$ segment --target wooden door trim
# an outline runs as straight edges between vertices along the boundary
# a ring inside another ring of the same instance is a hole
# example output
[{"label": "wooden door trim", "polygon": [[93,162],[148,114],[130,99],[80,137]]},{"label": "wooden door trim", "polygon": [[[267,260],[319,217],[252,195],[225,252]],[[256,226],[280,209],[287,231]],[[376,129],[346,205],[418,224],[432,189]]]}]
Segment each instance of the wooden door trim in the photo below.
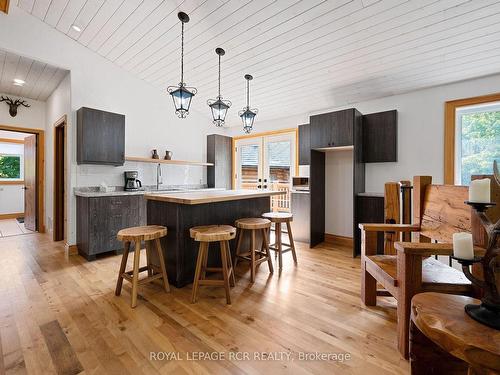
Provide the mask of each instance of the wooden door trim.
[{"label": "wooden door trim", "polygon": [[282,134],[289,133],[295,133],[295,171],[297,175],[299,167],[299,148],[298,127],[293,128],[289,128],[257,133],[245,135],[236,136],[232,137],[231,154],[232,152],[232,179],[232,188],[235,189],[236,187],[235,175],[236,171],[236,158],[235,145],[237,140],[246,139],[257,138]]},{"label": "wooden door trim", "polygon": [[20,144],[24,144],[24,140],[22,139],[18,139],[4,138],[0,138],[0,143],[11,143]]},{"label": "wooden door trim", "polygon": [[[54,142],[54,165],[53,188],[53,240],[58,241],[67,239],[67,195],[66,197],[67,191],[66,187],[67,181],[67,120],[67,116],[64,115],[54,123],[53,138]],[[63,199],[64,205],[63,218],[58,217],[58,211],[57,207],[58,201],[57,196],[58,190],[56,189],[57,183],[57,171],[58,165],[56,164],[57,146],[58,148],[56,135],[57,129],[63,127],[63,151],[64,156],[63,176],[64,194]],[[63,221],[63,228],[62,238],[60,238],[56,226],[59,220]]]},{"label": "wooden door trim", "polygon": [[445,102],[444,137],[444,183],[453,185],[455,182],[455,132],[456,126],[455,122],[456,118],[456,110],[457,108],[471,105],[482,104],[491,102],[500,101],[500,93],[496,93],[485,95],[455,100]]},{"label": "wooden door trim", "polygon": [[44,171],[45,159],[45,131],[41,129],[31,128],[26,128],[7,125],[0,124],[0,130],[12,131],[36,135],[37,137],[37,145],[36,149],[37,157],[37,219],[38,227],[37,229],[39,233],[45,233],[44,197],[45,185],[45,175]]},{"label": "wooden door trim", "polygon": [[0,11],[4,12],[4,13],[8,14],[9,6],[9,4],[10,0],[0,0]]}]

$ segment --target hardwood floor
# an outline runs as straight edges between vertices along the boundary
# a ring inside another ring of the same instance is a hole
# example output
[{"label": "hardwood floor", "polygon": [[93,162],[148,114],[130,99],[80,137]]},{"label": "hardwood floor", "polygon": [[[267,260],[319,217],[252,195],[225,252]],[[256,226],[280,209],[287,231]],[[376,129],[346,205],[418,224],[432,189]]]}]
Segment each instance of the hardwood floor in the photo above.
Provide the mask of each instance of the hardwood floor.
[{"label": "hardwood floor", "polygon": [[[87,374],[191,374],[195,373],[228,374],[290,373],[301,374],[408,374],[410,365],[400,357],[396,347],[395,307],[392,299],[380,299],[380,306],[366,309],[360,302],[360,260],[351,258],[351,249],[331,248],[309,249],[306,245],[297,243],[298,266],[294,268],[291,254],[284,255],[284,272],[269,276],[266,265],[260,266],[254,286],[249,285],[250,274],[248,264],[241,262],[236,269],[236,287],[231,290],[232,305],[226,305],[223,288],[201,288],[197,305],[190,303],[191,286],[165,293],[159,284],[147,284],[139,288],[140,295],[137,308],[130,309],[130,286],[127,282],[120,298],[113,295],[121,256],[110,256],[90,263],[78,256],[65,257],[63,243],[53,243],[48,235],[29,234],[0,240],[0,374],[76,374],[82,371]],[[351,358],[342,362],[299,359],[300,352],[350,354]],[[282,353],[284,359],[288,354],[293,360],[259,360],[254,358],[254,352]],[[225,360],[192,360],[197,352],[208,353],[221,352]],[[183,360],[168,360],[155,352],[171,352]],[[237,353],[243,357],[247,352],[250,359],[229,358]]]}]

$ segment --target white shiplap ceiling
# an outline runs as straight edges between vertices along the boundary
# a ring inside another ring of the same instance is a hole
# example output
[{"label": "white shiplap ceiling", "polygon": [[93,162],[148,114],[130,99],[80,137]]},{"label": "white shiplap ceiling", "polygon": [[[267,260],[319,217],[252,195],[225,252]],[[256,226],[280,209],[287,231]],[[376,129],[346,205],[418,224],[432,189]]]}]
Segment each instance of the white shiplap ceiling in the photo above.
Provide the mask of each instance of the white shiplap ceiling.
[{"label": "white shiplap ceiling", "polygon": [[[218,0],[18,0],[18,6],[92,50],[153,85],[163,89],[179,82],[180,26],[176,13],[181,10],[189,14],[191,20],[186,26],[185,43],[185,82],[199,90],[192,104],[197,110],[206,110],[206,99],[215,97],[217,88],[217,57],[213,50],[219,46],[226,50],[222,70],[222,95],[233,102],[229,125],[239,123],[235,112],[245,105],[245,82],[243,76],[247,72],[254,76],[251,86],[251,106],[258,108],[260,120],[282,117],[399,93],[500,72],[500,1],[494,0]],[[82,32],[75,31],[71,25],[77,25]]]},{"label": "white shiplap ceiling", "polygon": [[[57,87],[68,71],[63,69],[22,56],[5,51],[0,49],[0,93],[10,94],[16,97],[30,98],[36,100],[45,101]],[[14,79],[20,79],[26,82],[21,86],[14,85]]]}]

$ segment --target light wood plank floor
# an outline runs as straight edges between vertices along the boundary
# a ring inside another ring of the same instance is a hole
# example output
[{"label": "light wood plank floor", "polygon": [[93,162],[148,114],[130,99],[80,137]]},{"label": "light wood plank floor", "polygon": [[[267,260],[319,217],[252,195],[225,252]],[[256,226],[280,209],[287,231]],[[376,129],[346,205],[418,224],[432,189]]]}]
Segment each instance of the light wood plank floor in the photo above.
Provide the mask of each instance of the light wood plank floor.
[{"label": "light wood plank floor", "polygon": [[[360,280],[359,259],[351,259],[349,249],[322,247],[315,250],[299,243],[298,250],[299,265],[294,268],[290,252],[285,255],[284,272],[269,276],[265,263],[261,265],[254,286],[249,285],[248,265],[241,262],[236,270],[237,284],[232,290],[232,306],[226,306],[223,288],[201,288],[199,303],[190,304],[191,287],[179,289],[173,288],[170,294],[164,293],[159,285],[151,284],[140,287],[141,298],[136,309],[130,309],[130,287],[126,282],[121,298],[113,295],[121,256],[110,256],[90,263],[76,255],[66,261],[62,243],[53,243],[47,235],[30,234],[0,239],[0,374],[78,374],[200,374],[408,374],[409,366],[396,351],[396,330],[394,301],[382,299],[379,307],[371,308],[362,307],[359,296]],[[349,353],[352,359],[342,362],[299,359],[300,352]],[[287,352],[294,360],[262,361],[254,358],[254,352]],[[223,352],[224,360],[190,360],[195,352]],[[175,352],[182,360],[151,360],[151,352]],[[250,359],[229,359],[230,353],[249,352]]]}]

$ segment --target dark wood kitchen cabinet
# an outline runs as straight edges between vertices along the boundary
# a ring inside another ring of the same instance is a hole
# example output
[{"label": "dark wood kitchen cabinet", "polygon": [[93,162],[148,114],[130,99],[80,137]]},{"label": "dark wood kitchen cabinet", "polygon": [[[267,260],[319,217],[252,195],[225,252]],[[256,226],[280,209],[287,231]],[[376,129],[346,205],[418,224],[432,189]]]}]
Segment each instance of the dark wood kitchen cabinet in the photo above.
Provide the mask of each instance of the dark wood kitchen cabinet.
[{"label": "dark wood kitchen cabinet", "polygon": [[125,158],[125,116],[120,114],[113,113],[85,107],[81,107],[77,112],[77,164],[84,164],[123,165]]},{"label": "dark wood kitchen cabinet", "polygon": [[363,129],[363,160],[365,163],[380,162],[397,162],[397,110],[392,110],[383,112],[369,114],[362,117]]},{"label": "dark wood kitchen cabinet", "polygon": [[96,259],[96,255],[112,251],[119,252],[123,249],[123,244],[116,239],[116,235],[119,230],[124,228],[142,225],[146,225],[147,219],[146,209],[147,203],[143,195],[123,195],[116,196],[87,197],[77,196],[77,245],[79,254],[88,260],[92,260]]},{"label": "dark wood kitchen cabinet", "polygon": [[[359,245],[354,248],[355,256],[360,255],[361,249],[361,232],[359,228],[359,223],[384,223],[384,194],[368,193],[361,193],[356,196],[356,208],[354,214],[355,231],[354,232],[355,242]],[[377,254],[384,254],[384,233],[380,231],[377,235]]]},{"label": "dark wood kitchen cabinet", "polygon": [[310,137],[311,149],[317,149],[335,147],[350,146],[354,146],[354,122],[357,115],[361,115],[357,110],[352,109],[345,110],[316,115],[310,117]]},{"label": "dark wood kitchen cabinet", "polygon": [[310,165],[310,151],[311,147],[310,136],[310,124],[298,125],[298,131],[299,153],[299,165]]}]

